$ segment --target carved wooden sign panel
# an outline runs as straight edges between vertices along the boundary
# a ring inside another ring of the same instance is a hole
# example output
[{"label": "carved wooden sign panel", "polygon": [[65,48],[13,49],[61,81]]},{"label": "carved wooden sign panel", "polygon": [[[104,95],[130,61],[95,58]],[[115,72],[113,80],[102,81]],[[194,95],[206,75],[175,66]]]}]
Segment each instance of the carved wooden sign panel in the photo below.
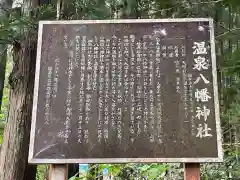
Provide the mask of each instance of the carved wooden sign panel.
[{"label": "carved wooden sign panel", "polygon": [[213,23],[211,19],[198,18],[199,19],[128,20],[74,21],[42,21],[39,25],[38,49],[35,82],[29,162],[34,163],[107,163],[140,162],[217,162],[222,161],[221,139],[218,100],[216,64],[214,41]]}]

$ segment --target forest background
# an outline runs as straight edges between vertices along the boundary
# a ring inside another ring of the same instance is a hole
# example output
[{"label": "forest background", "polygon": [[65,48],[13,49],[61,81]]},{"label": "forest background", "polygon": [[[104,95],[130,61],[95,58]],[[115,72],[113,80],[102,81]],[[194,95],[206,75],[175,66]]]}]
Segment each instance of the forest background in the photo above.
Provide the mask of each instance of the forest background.
[{"label": "forest background", "polygon": [[[4,84],[4,91],[0,93],[0,97],[3,96],[1,103],[2,104],[0,118],[0,142],[1,146],[0,169],[0,180],[32,180],[36,179],[41,180],[48,179],[47,174],[49,169],[47,165],[35,166],[28,165],[27,161],[33,91],[34,74],[36,55],[36,49],[38,22],[40,20],[49,20],[62,19],[66,20],[75,19],[149,19],[165,18],[210,17],[214,18],[218,77],[222,133],[224,154],[224,162],[220,164],[202,164],[201,169],[201,179],[206,180],[236,180],[240,179],[240,165],[239,161],[240,131],[240,0],[124,0],[21,0],[0,0],[0,79],[5,79]],[[137,177],[140,179],[174,179],[179,180],[183,179],[183,171],[182,164],[154,164],[111,164],[91,165],[87,172],[80,172],[70,179],[102,179],[103,175],[102,171],[106,168],[113,179],[131,180]]]}]

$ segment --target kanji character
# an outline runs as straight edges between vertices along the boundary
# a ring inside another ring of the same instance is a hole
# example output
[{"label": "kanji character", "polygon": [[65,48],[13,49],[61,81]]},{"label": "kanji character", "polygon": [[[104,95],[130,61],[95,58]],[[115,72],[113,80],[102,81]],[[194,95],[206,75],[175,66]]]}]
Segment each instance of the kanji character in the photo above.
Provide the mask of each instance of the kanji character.
[{"label": "kanji character", "polygon": [[197,69],[199,71],[203,69],[205,70],[208,69],[209,65],[206,61],[207,60],[203,57],[199,56],[196,58],[194,58],[194,63],[195,61],[194,68],[192,69]]},{"label": "kanji character", "polygon": [[207,54],[207,50],[205,46],[205,42],[196,42],[192,43],[195,45],[192,47],[194,49],[193,54],[197,54],[198,55],[203,54]]},{"label": "kanji character", "polygon": [[211,96],[210,96],[208,91],[207,88],[203,88],[205,89],[199,89],[201,90],[197,89],[196,88],[195,97],[199,103],[199,101],[203,102],[207,102],[209,98],[210,100],[211,98]]},{"label": "kanji character", "polygon": [[202,138],[205,137],[212,137],[212,134],[210,134],[211,128],[208,128],[208,124],[204,123],[204,128],[202,124],[199,124],[199,127],[197,129],[198,131],[196,137]]},{"label": "kanji character", "polygon": [[200,78],[199,76],[194,83],[195,84],[196,84],[202,79],[203,80],[205,84],[209,84],[211,82],[207,80],[203,75],[204,74],[200,74]]},{"label": "kanji character", "polygon": [[196,114],[197,112],[196,116],[199,120],[201,117],[202,116],[203,116],[205,121],[207,120],[207,118],[210,114],[210,109],[206,108],[206,106],[204,105],[202,110],[200,107],[196,107]]}]

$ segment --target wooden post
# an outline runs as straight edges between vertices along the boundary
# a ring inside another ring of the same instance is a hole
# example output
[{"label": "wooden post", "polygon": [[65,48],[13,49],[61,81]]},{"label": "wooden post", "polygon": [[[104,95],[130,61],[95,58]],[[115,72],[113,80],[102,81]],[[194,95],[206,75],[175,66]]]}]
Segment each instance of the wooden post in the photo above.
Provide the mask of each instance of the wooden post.
[{"label": "wooden post", "polygon": [[67,175],[68,177],[68,171],[67,164],[52,164],[50,167],[49,176],[49,180],[66,180],[68,179]]},{"label": "wooden post", "polygon": [[184,180],[200,180],[200,163],[185,163],[184,166]]}]

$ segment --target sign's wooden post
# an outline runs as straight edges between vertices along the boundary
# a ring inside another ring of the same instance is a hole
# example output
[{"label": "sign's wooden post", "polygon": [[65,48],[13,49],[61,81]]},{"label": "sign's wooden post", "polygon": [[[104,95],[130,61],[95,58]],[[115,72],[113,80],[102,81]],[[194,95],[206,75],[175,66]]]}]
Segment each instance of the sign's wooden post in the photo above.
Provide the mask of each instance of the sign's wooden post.
[{"label": "sign's wooden post", "polygon": [[198,163],[185,163],[184,166],[184,180],[200,180],[200,164]]},{"label": "sign's wooden post", "polygon": [[67,164],[52,164],[50,167],[49,176],[49,180],[67,180],[68,178],[68,171]]}]

